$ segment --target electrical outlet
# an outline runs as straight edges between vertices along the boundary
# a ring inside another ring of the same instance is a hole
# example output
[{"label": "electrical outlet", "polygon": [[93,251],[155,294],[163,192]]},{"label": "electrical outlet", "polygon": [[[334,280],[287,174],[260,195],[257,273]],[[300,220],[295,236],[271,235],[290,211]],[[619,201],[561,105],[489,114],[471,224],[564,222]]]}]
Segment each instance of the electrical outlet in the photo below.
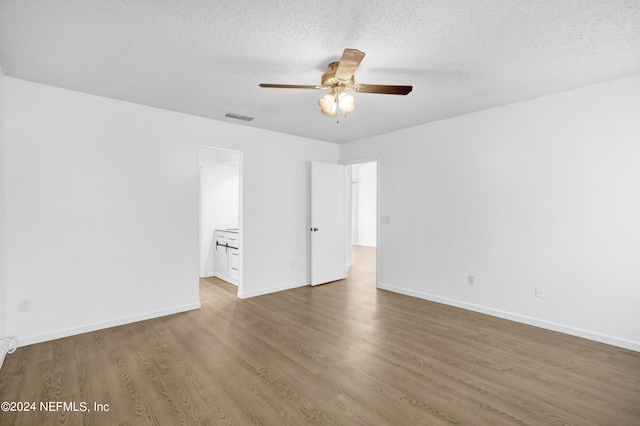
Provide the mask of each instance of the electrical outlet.
[{"label": "electrical outlet", "polygon": [[540,298],[544,298],[544,287],[542,286],[535,286],[535,296]]},{"label": "electrical outlet", "polygon": [[18,311],[21,312],[26,312],[31,310],[31,299],[29,298],[23,298],[18,300]]},{"label": "electrical outlet", "polygon": [[468,275],[467,284],[473,286],[475,285],[475,277],[472,275]]}]

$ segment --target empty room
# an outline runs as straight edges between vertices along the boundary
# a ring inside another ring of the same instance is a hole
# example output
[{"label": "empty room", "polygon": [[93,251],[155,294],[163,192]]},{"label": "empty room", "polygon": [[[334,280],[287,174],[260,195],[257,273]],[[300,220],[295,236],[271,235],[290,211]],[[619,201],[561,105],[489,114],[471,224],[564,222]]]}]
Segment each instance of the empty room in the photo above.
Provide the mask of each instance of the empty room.
[{"label": "empty room", "polygon": [[640,2],[627,0],[541,1],[486,0],[480,1],[230,2],[159,0],[0,0],[0,425],[144,425],[639,425],[640,413]]}]

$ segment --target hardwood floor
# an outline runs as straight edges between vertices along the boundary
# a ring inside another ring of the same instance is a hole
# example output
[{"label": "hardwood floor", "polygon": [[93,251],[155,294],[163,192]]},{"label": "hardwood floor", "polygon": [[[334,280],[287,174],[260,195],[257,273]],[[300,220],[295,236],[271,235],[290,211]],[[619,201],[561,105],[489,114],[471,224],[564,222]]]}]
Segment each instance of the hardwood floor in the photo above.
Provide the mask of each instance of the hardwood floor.
[{"label": "hardwood floor", "polygon": [[[499,424],[640,425],[640,353],[376,289],[374,279],[373,249],[359,247],[354,254],[355,265],[347,280],[312,288],[306,287],[244,300],[236,299],[235,287],[216,279],[201,280],[202,309],[24,347],[7,357],[0,373],[0,401],[55,401],[86,402],[90,411],[66,411],[0,412],[0,425],[68,424],[249,425],[378,425]],[[94,412],[94,403],[109,404],[109,411]]]}]

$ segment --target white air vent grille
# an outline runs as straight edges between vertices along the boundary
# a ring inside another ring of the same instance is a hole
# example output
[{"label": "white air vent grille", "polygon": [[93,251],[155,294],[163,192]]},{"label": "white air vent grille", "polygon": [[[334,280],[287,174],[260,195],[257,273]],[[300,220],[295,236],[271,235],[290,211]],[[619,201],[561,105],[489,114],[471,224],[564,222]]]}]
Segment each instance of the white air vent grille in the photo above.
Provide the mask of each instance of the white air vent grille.
[{"label": "white air vent grille", "polygon": [[249,122],[255,119],[252,117],[230,112],[231,113],[226,113],[225,116],[226,117],[232,118]]}]

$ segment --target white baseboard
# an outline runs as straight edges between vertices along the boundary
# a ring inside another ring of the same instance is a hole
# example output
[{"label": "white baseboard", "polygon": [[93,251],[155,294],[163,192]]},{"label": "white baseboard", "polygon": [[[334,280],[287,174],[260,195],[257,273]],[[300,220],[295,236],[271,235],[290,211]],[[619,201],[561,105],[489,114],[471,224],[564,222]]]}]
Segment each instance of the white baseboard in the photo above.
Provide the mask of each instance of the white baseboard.
[{"label": "white baseboard", "polygon": [[201,308],[200,302],[196,302],[147,312],[130,316],[117,318],[111,320],[85,324],[81,326],[67,328],[32,336],[20,337],[20,342],[19,346],[23,346],[57,339],[84,333],[108,328],[136,322],[160,317]]},{"label": "white baseboard", "polygon": [[213,276],[219,279],[229,283],[236,286],[237,288],[239,285],[239,281],[226,275],[215,273]]},{"label": "white baseboard", "polygon": [[301,281],[285,285],[268,288],[250,292],[241,292],[243,293],[238,292],[237,297],[243,299],[259,296],[300,287],[306,286],[310,284],[308,281]]},{"label": "white baseboard", "polygon": [[405,295],[419,298],[456,307],[522,323],[587,339],[635,351],[640,352],[640,342],[630,340],[597,332],[566,325],[496,309],[438,296],[404,288],[378,283],[378,288]]}]

